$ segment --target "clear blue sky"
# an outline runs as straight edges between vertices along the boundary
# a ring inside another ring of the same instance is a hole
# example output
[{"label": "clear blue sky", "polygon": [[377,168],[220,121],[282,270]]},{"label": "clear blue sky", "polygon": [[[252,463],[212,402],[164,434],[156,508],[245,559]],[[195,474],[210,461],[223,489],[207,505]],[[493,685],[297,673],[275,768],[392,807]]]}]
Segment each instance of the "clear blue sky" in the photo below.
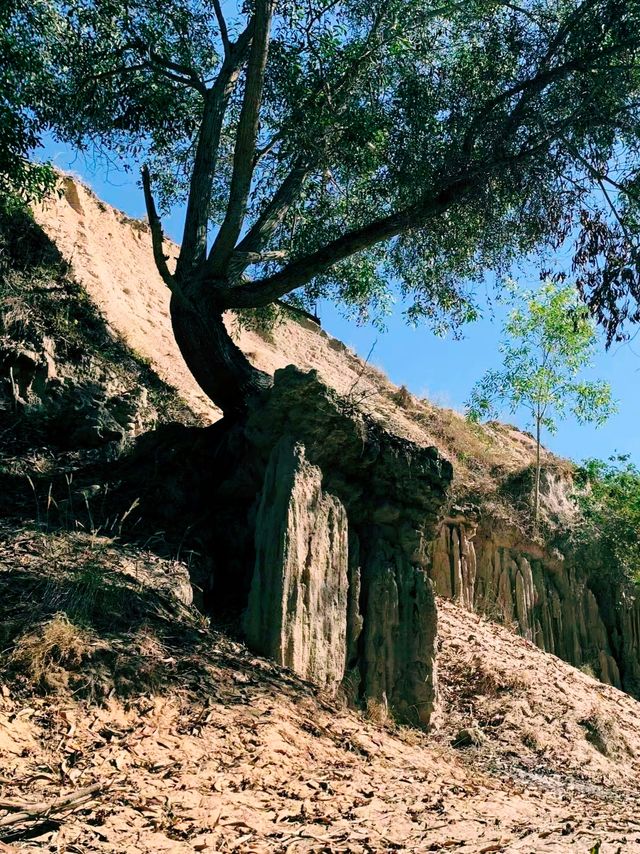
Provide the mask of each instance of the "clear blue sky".
[{"label": "clear blue sky", "polygon": [[[488,310],[480,321],[466,327],[464,339],[459,340],[436,338],[428,328],[411,328],[404,323],[400,306],[387,321],[387,331],[382,333],[368,325],[359,326],[341,316],[340,311],[326,302],[319,307],[323,326],[330,333],[355,349],[359,355],[366,357],[375,343],[370,361],[385,371],[395,383],[405,385],[415,394],[428,397],[434,403],[461,411],[474,383],[486,370],[499,364],[497,340],[500,329],[500,316],[493,318]],[[579,461],[587,457],[605,458],[615,453],[627,453],[640,466],[640,405],[637,389],[640,376],[640,334],[637,343],[614,345],[608,353],[602,348],[591,376],[606,379],[611,385],[620,410],[602,427],[580,426],[571,419],[561,423],[555,436],[544,435],[544,444],[556,453]],[[144,216],[144,203],[135,176],[107,168],[104,163],[76,155],[64,146],[47,139],[44,149],[38,152],[40,157],[50,159],[60,168],[74,172],[83,178],[102,199],[134,217]],[[181,231],[181,212],[177,211],[164,221],[165,232],[179,242]],[[527,429],[526,415],[503,412],[503,420]],[[534,285],[533,280],[523,285]]]}]

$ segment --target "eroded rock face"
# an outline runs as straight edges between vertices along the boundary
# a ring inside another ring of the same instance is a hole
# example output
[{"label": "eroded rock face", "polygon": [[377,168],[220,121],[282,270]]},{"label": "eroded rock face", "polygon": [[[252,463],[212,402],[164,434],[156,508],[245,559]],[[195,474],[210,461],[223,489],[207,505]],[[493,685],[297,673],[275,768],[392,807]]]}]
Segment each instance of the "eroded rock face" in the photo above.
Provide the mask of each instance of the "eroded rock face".
[{"label": "eroded rock face", "polygon": [[96,448],[134,438],[156,423],[158,414],[151,404],[145,387],[132,385],[130,376],[108,368],[97,359],[86,356],[73,361],[68,357],[59,359],[53,339],[36,329],[25,328],[26,321],[12,322],[11,313],[3,311],[0,304],[0,410],[28,416],[32,423],[38,423],[50,443],[63,448]]},{"label": "eroded rock face", "polygon": [[266,467],[255,519],[256,562],[245,620],[247,639],[254,648],[322,685],[335,686],[347,676],[351,695],[383,704],[401,719],[427,726],[437,697],[435,650],[437,619],[432,584],[426,571],[430,543],[452,474],[451,465],[432,448],[420,448],[390,433],[358,413],[311,374],[290,367],[276,373],[274,388],[264,403],[251,414],[245,433]]},{"label": "eroded rock face", "polygon": [[368,593],[364,623],[363,652],[364,690],[366,696],[380,701],[402,719],[428,726],[437,696],[436,653],[437,613],[432,585],[425,571],[411,563],[407,556],[384,541],[370,543],[371,559],[367,567]]},{"label": "eroded rock face", "polygon": [[640,602],[639,598],[631,599],[625,595],[614,612],[616,618],[616,628],[614,642],[617,652],[617,656],[622,674],[624,688],[635,697],[640,697]]},{"label": "eroded rock face", "polygon": [[322,685],[336,687],[343,678],[346,658],[348,599],[348,528],[346,511],[339,499],[323,491],[321,470],[306,461],[304,447],[285,437],[274,447],[267,469],[256,520],[256,562],[244,623],[248,643],[305,678]]},{"label": "eroded rock face", "polygon": [[630,675],[634,670],[632,662],[639,661],[636,672],[640,671],[639,647],[633,639],[639,637],[633,630],[633,608],[614,608],[614,619],[623,623],[618,644],[612,634],[610,622],[588,584],[588,575],[559,554],[547,554],[536,545],[522,540],[510,532],[486,523],[479,526],[474,516],[445,519],[433,544],[430,574],[434,581],[437,593],[508,625],[541,648],[577,666],[591,670],[601,681],[630,690],[630,681],[621,673],[620,662],[624,655],[628,660],[623,670]]}]

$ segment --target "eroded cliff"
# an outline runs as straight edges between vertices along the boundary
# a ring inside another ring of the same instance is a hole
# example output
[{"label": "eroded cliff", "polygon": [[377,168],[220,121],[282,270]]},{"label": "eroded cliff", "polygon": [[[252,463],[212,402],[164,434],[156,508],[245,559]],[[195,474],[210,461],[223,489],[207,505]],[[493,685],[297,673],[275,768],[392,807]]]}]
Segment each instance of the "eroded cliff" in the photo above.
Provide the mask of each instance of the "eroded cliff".
[{"label": "eroded cliff", "polygon": [[[351,697],[374,699],[406,717],[426,723],[437,694],[435,666],[436,609],[430,578],[437,592],[510,626],[530,641],[609,682],[637,694],[640,683],[640,608],[628,593],[598,585],[598,567],[578,554],[526,535],[521,504],[503,486],[531,470],[534,447],[533,438],[504,424],[470,425],[460,416],[394,387],[387,379],[317,327],[285,317],[272,333],[248,332],[228,318],[239,344],[259,368],[277,374],[274,390],[241,434],[172,429],[155,438],[143,438],[129,473],[134,484],[129,496],[182,545],[185,526],[200,556],[193,569],[197,595],[206,606],[230,593],[236,608],[249,604],[244,623],[251,644],[321,685],[344,685]],[[147,228],[101,203],[90,191],[67,178],[63,194],[37,213],[38,220],[73,266],[72,272],[115,330],[203,415],[216,417],[188,378],[172,340],[167,313],[167,293],[153,269]],[[18,407],[27,393],[40,400],[50,342],[31,347],[31,379],[23,380],[18,362],[5,359],[7,399]],[[553,493],[556,530],[571,522],[572,502],[559,477],[547,484]],[[118,393],[99,406],[118,417]],[[148,478],[136,476],[134,469],[146,455]],[[571,468],[543,452],[544,465]],[[117,441],[142,431],[125,424]],[[56,378],[46,375],[44,385],[53,391]],[[291,362],[303,370],[278,370]]]},{"label": "eroded cliff", "polygon": [[640,686],[640,604],[630,588],[602,583],[601,577],[605,570],[596,554],[585,555],[584,551],[567,548],[564,553],[552,544],[546,546],[525,536],[517,529],[472,510],[444,518],[432,547],[429,573],[438,594],[506,625],[541,648],[594,675],[603,682],[623,689],[637,697]]},{"label": "eroded cliff", "polygon": [[346,680],[353,698],[372,700],[392,709],[397,717],[428,726],[437,695],[435,664],[437,620],[432,585],[426,573],[429,547],[452,474],[451,465],[433,448],[420,448],[386,430],[360,413],[345,410],[345,401],[314,375],[289,368],[276,372],[274,387],[265,404],[252,413],[246,431],[258,457],[266,461],[255,521],[255,566],[244,624],[248,640],[257,650],[306,677],[334,689]]}]

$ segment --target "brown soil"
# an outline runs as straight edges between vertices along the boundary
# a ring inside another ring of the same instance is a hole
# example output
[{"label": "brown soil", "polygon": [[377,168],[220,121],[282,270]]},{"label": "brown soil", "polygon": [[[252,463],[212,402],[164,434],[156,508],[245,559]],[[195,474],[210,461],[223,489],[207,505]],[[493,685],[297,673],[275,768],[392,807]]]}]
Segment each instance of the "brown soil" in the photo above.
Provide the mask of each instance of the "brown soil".
[{"label": "brown soil", "polygon": [[[184,577],[184,567],[95,536],[6,532],[0,555],[0,586],[11,624],[0,663],[0,849],[81,852],[429,852],[640,852],[637,788],[640,781],[640,703],[600,683],[505,630],[448,602],[440,602],[440,674],[442,690],[438,729],[430,735],[379,721],[374,707],[366,717],[210,629],[195,610],[171,598],[172,579]],[[78,574],[91,571],[130,593],[110,612],[84,588],[88,602],[68,598]],[[20,804],[47,802],[96,784],[104,786],[76,807],[3,826]],[[56,648],[46,644],[47,631],[75,601],[74,619],[67,619],[68,638]],[[41,684],[42,660],[53,678]],[[137,607],[122,605],[137,595]],[[39,655],[37,673],[28,664]]]}]

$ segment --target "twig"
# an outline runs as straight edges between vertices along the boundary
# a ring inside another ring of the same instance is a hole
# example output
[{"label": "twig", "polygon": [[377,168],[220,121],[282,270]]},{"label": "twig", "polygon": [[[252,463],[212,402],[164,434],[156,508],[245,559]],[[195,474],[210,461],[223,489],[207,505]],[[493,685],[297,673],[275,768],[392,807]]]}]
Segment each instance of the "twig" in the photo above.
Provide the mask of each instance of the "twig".
[{"label": "twig", "polygon": [[368,366],[368,364],[377,343],[377,339],[375,339],[364,361],[363,362],[355,380],[344,397],[347,399],[351,398],[356,388],[360,382]]},{"label": "twig", "polygon": [[110,786],[110,782],[100,782],[71,794],[54,799],[48,802],[43,802],[32,804],[19,804],[13,801],[0,801],[0,808],[20,811],[0,819],[0,828],[9,827],[33,819],[47,817],[54,813],[64,811],[70,807],[75,807],[86,800],[94,798],[95,794],[102,791]]}]

